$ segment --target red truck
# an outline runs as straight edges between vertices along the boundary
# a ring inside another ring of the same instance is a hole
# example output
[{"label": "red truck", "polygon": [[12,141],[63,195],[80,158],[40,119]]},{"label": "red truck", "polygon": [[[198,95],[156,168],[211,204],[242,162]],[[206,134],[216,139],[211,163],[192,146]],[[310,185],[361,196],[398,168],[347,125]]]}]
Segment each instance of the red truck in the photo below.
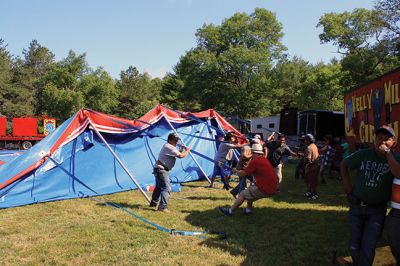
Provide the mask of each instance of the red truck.
[{"label": "red truck", "polygon": [[[37,142],[44,138],[54,130],[56,125],[56,121],[54,118],[40,117],[41,118],[32,117],[12,118],[12,133],[7,135],[7,118],[3,116],[4,117],[0,117],[0,149],[21,149],[26,150],[30,148]],[[39,129],[38,125],[39,121],[43,121],[43,127],[40,131],[44,133],[39,133]]]},{"label": "red truck", "polygon": [[[346,138],[349,144],[350,149],[353,151],[359,148],[370,146],[373,144],[375,137],[374,130],[383,125],[388,125],[393,128],[398,139],[399,135],[400,105],[400,94],[399,90],[400,84],[400,67],[379,77],[365,84],[346,93],[344,97],[345,115],[345,130]],[[396,150],[400,152],[400,145],[397,145]]]}]

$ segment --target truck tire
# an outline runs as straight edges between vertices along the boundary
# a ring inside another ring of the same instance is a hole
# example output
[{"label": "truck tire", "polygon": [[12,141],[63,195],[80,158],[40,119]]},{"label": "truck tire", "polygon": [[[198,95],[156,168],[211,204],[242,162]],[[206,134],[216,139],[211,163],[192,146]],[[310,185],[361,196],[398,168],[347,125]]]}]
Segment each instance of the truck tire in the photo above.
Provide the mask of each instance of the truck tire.
[{"label": "truck tire", "polygon": [[21,143],[23,144],[21,145],[23,150],[27,150],[33,146],[31,142],[29,141],[25,141]]}]

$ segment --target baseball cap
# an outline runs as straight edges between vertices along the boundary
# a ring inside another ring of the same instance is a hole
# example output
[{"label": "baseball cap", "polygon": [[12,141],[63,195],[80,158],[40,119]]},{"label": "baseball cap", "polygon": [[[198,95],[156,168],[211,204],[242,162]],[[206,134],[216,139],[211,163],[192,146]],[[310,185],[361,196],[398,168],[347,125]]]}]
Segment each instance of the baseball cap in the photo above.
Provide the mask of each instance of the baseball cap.
[{"label": "baseball cap", "polygon": [[168,136],[168,141],[171,140],[178,141],[180,139],[178,135],[175,133],[170,133]]},{"label": "baseball cap", "polygon": [[315,139],[313,135],[308,133],[309,134],[307,134],[303,136],[304,140],[308,140],[309,142],[314,143],[315,141]]},{"label": "baseball cap", "polygon": [[383,133],[385,134],[389,134],[390,136],[395,138],[396,136],[394,131],[393,128],[392,128],[388,126],[384,125],[385,126],[382,126],[375,131],[375,134]]},{"label": "baseball cap", "polygon": [[257,134],[253,137],[256,139],[261,139],[261,136],[258,134]]}]

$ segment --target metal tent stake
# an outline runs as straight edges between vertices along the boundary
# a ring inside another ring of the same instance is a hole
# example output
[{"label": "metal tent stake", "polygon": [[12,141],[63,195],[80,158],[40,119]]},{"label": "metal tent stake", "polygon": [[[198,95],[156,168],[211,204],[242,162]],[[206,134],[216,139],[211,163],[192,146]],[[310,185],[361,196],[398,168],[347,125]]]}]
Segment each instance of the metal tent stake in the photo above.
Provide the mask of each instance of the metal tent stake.
[{"label": "metal tent stake", "polygon": [[97,135],[102,141],[106,146],[108,149],[124,170],[132,180],[143,195],[150,204],[151,201],[150,199],[141,187],[137,181],[133,176],[128,169],[120,159],[115,152],[114,152],[106,141],[100,133],[90,121],[90,124],[93,129]]},{"label": "metal tent stake", "polygon": [[[211,184],[211,181],[205,173],[204,171],[197,161],[194,157],[192,153],[189,150],[189,154],[193,160],[199,168],[202,173],[209,183]],[[164,117],[171,128],[174,132],[180,139],[183,145],[186,147],[186,144],[185,144],[176,130],[172,125],[166,116],[164,114]]]}]

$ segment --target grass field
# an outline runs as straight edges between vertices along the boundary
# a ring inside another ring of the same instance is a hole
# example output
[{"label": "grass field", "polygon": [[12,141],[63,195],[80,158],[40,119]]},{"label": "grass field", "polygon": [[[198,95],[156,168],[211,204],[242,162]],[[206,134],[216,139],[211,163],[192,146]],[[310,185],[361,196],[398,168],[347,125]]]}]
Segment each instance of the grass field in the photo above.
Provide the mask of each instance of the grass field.
[{"label": "grass field", "polygon": [[[170,202],[171,213],[160,213],[149,207],[145,200],[138,191],[129,192],[106,196],[107,200],[112,200],[134,213],[162,226],[182,230],[195,230],[226,231],[227,239],[222,240],[217,237],[202,238],[186,236],[173,236],[158,230],[123,212],[89,199],[80,199],[46,203],[9,209],[0,210],[0,256],[2,265],[161,265],[330,265],[335,251],[340,255],[345,255],[348,236],[347,221],[347,207],[340,181],[328,179],[326,185],[320,185],[320,198],[315,201],[302,197],[305,187],[302,180],[294,180],[293,175],[294,164],[289,164],[284,167],[284,178],[282,192],[272,198],[256,201],[253,216],[244,216],[241,208],[231,217],[221,216],[216,207],[230,205],[234,198],[225,190],[207,188],[207,182],[186,183],[181,193],[173,193]],[[384,245],[386,240],[382,239],[379,246]]]}]

